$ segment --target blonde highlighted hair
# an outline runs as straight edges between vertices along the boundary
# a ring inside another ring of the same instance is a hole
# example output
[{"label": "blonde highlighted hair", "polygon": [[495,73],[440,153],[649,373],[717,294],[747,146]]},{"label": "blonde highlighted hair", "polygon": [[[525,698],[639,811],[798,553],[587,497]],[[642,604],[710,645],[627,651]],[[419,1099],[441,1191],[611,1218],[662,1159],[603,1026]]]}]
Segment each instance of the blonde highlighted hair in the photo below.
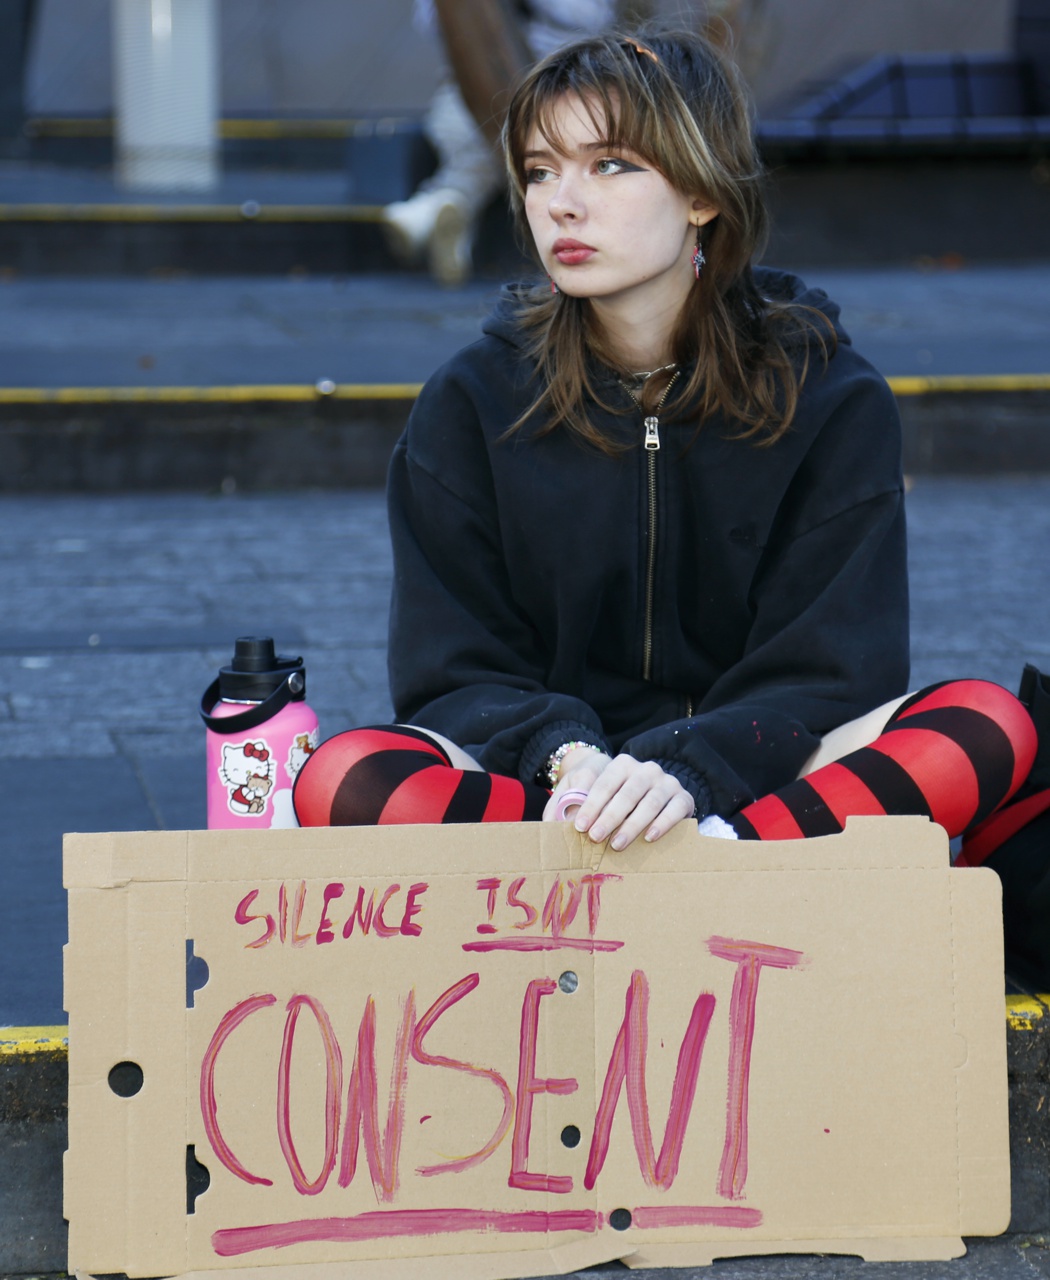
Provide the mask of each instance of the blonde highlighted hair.
[{"label": "blonde highlighted hair", "polygon": [[[504,130],[504,146],[514,215],[527,243],[532,244],[524,211],[526,176],[524,156],[534,129],[558,152],[566,150],[556,128],[556,106],[567,96],[579,101],[604,143],[633,152],[657,169],[679,193],[702,199],[719,212],[699,233],[706,260],[701,283],[689,293],[672,338],[673,356],[683,371],[663,412],[670,416],[698,415],[700,423],[721,411],[735,435],[769,444],[790,428],[814,341],[826,359],[835,342],[832,324],[818,311],[762,297],[753,279],[751,261],[763,248],[769,223],[763,193],[764,173],[754,145],[750,101],[735,66],[711,43],[695,33],[642,33],[636,36],[614,34],[578,41],[549,55],[528,73],[512,97]],[[617,448],[588,421],[584,406],[589,399],[608,409],[595,384],[591,356],[618,374],[625,374],[585,300],[539,288],[523,296],[519,317],[529,354],[536,362],[543,383],[535,402],[511,430],[538,416],[544,432],[562,425],[608,453]],[[647,410],[663,388],[646,384],[641,402]]]}]

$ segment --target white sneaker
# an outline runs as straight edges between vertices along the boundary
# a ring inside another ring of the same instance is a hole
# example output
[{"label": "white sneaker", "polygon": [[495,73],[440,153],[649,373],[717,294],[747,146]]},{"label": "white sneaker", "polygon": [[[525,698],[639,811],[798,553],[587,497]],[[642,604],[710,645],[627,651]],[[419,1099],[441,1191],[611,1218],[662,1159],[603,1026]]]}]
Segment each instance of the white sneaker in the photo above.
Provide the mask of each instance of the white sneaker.
[{"label": "white sneaker", "polygon": [[453,188],[440,188],[419,192],[407,200],[386,205],[381,221],[388,247],[397,260],[405,265],[416,265],[425,255],[430,274],[441,283],[452,286],[461,284],[469,277],[471,264],[471,220],[465,198]]}]

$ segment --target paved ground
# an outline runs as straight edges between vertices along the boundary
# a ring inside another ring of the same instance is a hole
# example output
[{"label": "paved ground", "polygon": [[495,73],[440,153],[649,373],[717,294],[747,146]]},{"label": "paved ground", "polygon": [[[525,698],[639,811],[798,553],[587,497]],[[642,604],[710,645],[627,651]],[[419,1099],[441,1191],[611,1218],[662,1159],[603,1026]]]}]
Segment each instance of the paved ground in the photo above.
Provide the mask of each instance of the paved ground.
[{"label": "paved ground", "polygon": [[[8,903],[0,962],[0,1023],[24,1025],[63,1023],[59,950],[66,935],[60,869],[62,831],[202,827],[204,823],[203,729],[197,715],[198,700],[239,633],[272,632],[284,650],[304,653],[308,666],[308,699],[319,715],[324,737],[356,724],[389,719],[384,644],[390,569],[382,497],[373,491],[244,497],[154,496],[5,498],[0,504],[0,588],[5,605],[0,627],[0,764],[6,776],[7,813],[0,834]],[[914,685],[956,675],[982,675],[1015,688],[1025,659],[1050,667],[1050,596],[1046,589],[1046,548],[1050,543],[1050,477],[979,480],[922,479],[910,493],[914,602]]]},{"label": "paved ground", "polygon": [[[0,387],[86,387],[307,383],[328,379],[338,383],[419,382],[477,333],[498,287],[491,281],[448,292],[421,276],[358,275],[338,278],[276,279],[267,277],[154,279],[0,278]],[[856,346],[887,375],[1050,373],[1050,262],[1021,267],[975,267],[964,270],[815,270],[802,273],[838,300]]]}]

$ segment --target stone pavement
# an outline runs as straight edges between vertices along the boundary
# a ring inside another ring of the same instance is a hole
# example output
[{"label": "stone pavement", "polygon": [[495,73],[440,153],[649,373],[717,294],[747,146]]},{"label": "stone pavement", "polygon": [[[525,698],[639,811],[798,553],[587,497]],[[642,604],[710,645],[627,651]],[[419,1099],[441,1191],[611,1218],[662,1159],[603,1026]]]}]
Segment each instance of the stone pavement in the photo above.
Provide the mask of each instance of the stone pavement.
[{"label": "stone pavement", "polygon": [[[0,576],[6,610],[0,628],[0,756],[6,779],[7,810],[1,836],[9,904],[0,959],[0,1025],[62,1024],[60,952],[66,929],[60,858],[62,831],[203,827],[204,821],[203,728],[196,713],[201,694],[241,633],[274,634],[281,649],[305,655],[309,697],[326,736],[356,724],[389,720],[384,647],[390,568],[382,495],[369,491],[242,496],[7,497],[0,501]],[[987,677],[1015,689],[1025,660],[1050,668],[1050,595],[1047,591],[1046,549],[1050,542],[1050,477],[973,480],[922,477],[909,496],[914,600],[914,685],[963,674]]]}]

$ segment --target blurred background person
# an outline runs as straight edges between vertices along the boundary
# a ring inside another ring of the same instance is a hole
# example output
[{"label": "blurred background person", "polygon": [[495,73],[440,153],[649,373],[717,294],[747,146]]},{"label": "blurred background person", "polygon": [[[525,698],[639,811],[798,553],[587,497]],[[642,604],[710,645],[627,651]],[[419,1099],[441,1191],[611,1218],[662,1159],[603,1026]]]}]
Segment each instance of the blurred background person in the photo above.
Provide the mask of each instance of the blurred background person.
[{"label": "blurred background person", "polygon": [[474,0],[451,5],[437,0],[416,0],[414,22],[423,32],[440,34],[450,63],[450,75],[435,92],[424,120],[424,130],[438,157],[438,168],[408,199],[387,205],[383,215],[384,232],[392,253],[403,265],[413,265],[425,258],[430,274],[441,283],[456,286],[469,278],[474,235],[482,210],[504,185],[503,165],[494,147],[501,123],[500,100],[527,65],[582,34],[598,34],[621,17],[614,0]]}]

